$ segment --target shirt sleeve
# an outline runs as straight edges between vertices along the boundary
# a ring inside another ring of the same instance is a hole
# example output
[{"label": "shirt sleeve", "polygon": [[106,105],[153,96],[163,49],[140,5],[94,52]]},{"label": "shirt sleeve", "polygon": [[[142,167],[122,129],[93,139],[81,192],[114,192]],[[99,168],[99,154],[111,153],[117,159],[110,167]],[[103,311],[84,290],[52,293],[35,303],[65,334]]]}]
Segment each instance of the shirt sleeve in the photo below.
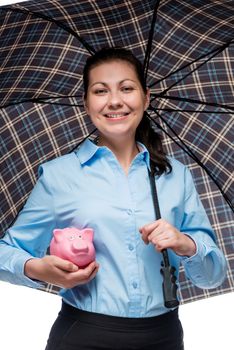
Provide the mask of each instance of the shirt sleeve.
[{"label": "shirt sleeve", "polygon": [[185,189],[184,216],[181,229],[181,232],[189,236],[194,240],[197,249],[196,254],[191,257],[183,257],[182,260],[187,278],[196,286],[203,289],[215,288],[222,284],[226,276],[227,266],[226,260],[223,253],[217,246],[215,242],[215,236],[203,206],[200,200],[193,181],[190,171],[186,168],[185,181]]},{"label": "shirt sleeve", "polygon": [[42,165],[39,169],[39,179],[31,193],[24,207],[19,214],[19,215],[13,226],[6,232],[4,237],[0,241],[0,279],[14,284],[18,284],[36,288],[41,286],[43,283],[31,280],[24,273],[24,266],[27,260],[34,258],[39,258],[45,255],[51,239],[53,230],[56,226],[56,220],[54,211],[53,198],[50,191],[51,189],[49,178],[46,174]]}]

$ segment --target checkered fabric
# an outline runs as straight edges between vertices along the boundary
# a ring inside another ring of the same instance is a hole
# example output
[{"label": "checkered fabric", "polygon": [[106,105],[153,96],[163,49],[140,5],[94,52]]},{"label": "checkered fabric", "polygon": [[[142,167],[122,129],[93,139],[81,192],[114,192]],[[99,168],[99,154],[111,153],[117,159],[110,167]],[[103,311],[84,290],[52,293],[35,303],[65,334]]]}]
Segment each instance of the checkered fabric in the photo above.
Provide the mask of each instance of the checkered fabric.
[{"label": "checkered fabric", "polygon": [[[228,258],[228,276],[221,287],[209,291],[196,288],[186,280],[182,269],[180,276],[180,297],[182,303],[234,290],[234,265],[233,214],[231,208],[233,204],[233,167],[234,61],[234,0],[199,0],[195,1],[169,0],[158,1],[126,0],[36,0],[0,8],[0,95],[1,209],[1,235],[5,232],[24,204],[37,179],[37,171],[39,164],[70,151],[94,129],[82,108],[82,70],[87,57],[93,52],[105,46],[122,46],[131,50],[144,63],[146,54],[150,52],[148,66],[146,63],[147,81],[152,93],[149,115],[163,130],[164,145],[168,153],[189,166],[192,172],[197,189],[217,236],[217,243]],[[43,290],[57,294],[58,288],[48,284]],[[179,147],[178,143],[193,152],[193,159]],[[198,164],[194,157],[204,165],[205,169]],[[154,9],[156,22],[152,25]],[[152,28],[151,46],[149,39]]]}]

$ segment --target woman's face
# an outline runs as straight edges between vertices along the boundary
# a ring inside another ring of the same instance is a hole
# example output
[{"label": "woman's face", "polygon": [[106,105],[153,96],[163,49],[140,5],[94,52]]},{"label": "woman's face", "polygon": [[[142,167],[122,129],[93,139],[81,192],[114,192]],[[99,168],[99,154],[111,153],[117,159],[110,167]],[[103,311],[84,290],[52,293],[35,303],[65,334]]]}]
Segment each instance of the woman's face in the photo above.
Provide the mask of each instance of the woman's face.
[{"label": "woman's face", "polygon": [[93,123],[104,138],[112,138],[120,139],[124,137],[135,137],[135,131],[143,116],[144,111],[147,109],[149,102],[149,91],[145,94],[139,81],[134,68],[130,63],[122,60],[116,60],[101,64],[91,69],[89,73],[89,84],[87,93],[87,97],[85,101],[86,112],[90,117]]}]

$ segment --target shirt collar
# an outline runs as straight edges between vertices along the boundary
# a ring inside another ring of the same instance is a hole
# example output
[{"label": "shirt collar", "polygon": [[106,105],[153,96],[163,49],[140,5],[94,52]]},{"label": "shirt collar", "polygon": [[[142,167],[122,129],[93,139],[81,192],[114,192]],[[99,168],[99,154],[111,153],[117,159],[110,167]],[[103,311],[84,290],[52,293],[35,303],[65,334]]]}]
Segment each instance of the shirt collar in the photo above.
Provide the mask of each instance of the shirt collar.
[{"label": "shirt collar", "polygon": [[76,154],[80,161],[80,162],[82,165],[89,161],[96,153],[97,152],[99,148],[95,143],[88,139],[86,139],[75,151]]},{"label": "shirt collar", "polygon": [[150,157],[149,152],[145,146],[145,145],[138,141],[137,140],[137,144],[140,150],[141,150],[140,153],[141,154],[142,154],[149,170],[150,170]]},{"label": "shirt collar", "polygon": [[[83,165],[96,155],[103,150],[107,150],[107,148],[105,147],[100,147],[98,146],[93,142],[89,139],[86,139],[81,145],[75,152],[80,161],[81,164]],[[139,154],[140,154],[144,157],[142,157],[145,161],[149,170],[150,170],[150,158],[149,153],[147,149],[143,143],[137,142],[138,145],[140,150],[141,150]]]}]

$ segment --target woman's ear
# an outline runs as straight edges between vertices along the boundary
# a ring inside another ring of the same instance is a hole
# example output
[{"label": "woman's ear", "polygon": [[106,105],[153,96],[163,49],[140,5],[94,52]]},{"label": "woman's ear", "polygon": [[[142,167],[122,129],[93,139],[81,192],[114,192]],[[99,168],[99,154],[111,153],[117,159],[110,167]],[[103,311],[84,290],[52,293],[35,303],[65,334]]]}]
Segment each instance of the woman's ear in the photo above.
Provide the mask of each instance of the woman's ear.
[{"label": "woman's ear", "polygon": [[146,111],[149,106],[150,102],[150,90],[151,89],[147,88],[146,97],[145,106],[144,110]]}]

